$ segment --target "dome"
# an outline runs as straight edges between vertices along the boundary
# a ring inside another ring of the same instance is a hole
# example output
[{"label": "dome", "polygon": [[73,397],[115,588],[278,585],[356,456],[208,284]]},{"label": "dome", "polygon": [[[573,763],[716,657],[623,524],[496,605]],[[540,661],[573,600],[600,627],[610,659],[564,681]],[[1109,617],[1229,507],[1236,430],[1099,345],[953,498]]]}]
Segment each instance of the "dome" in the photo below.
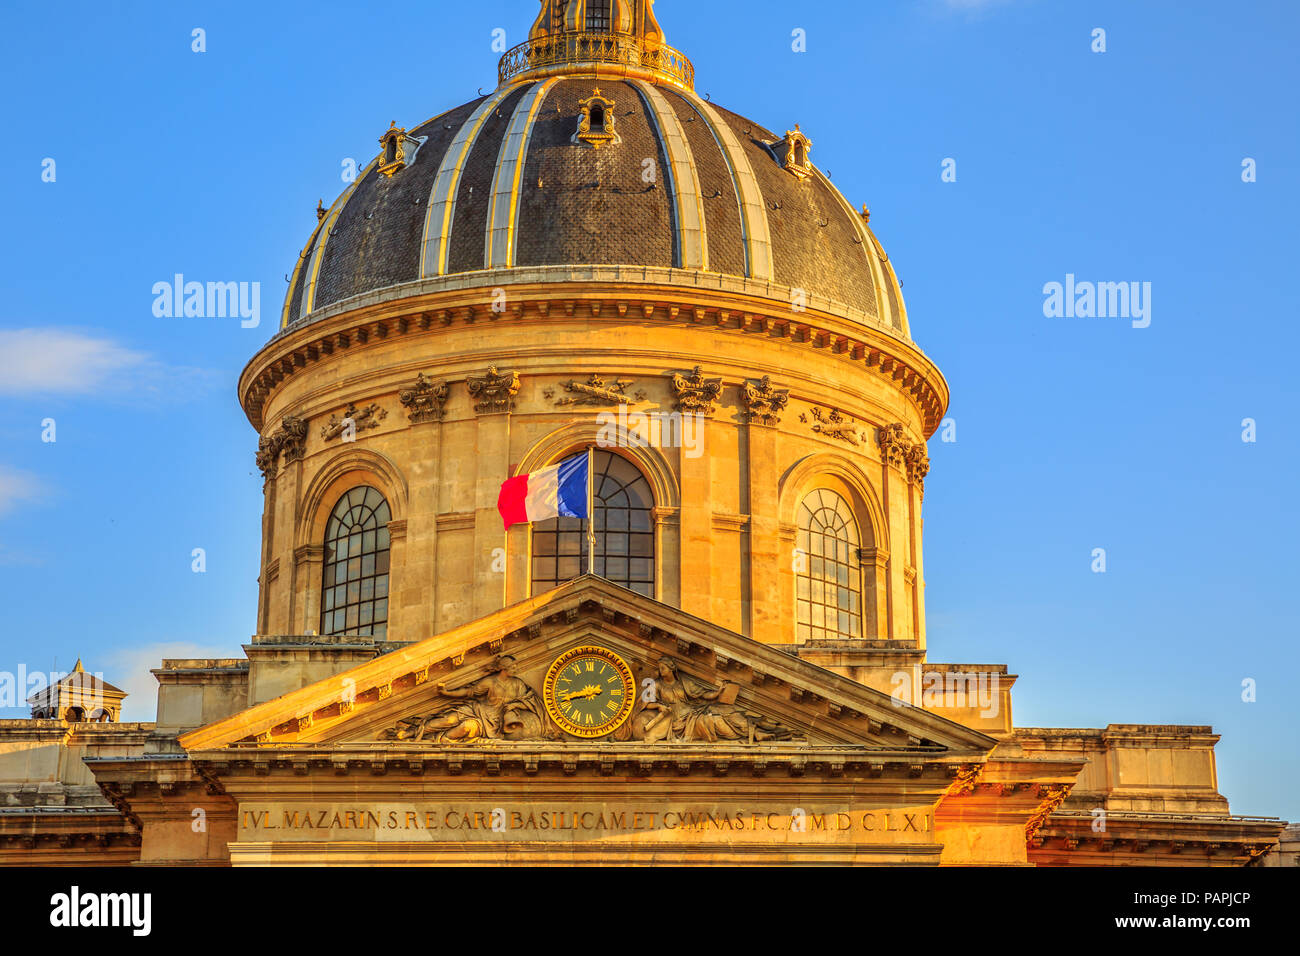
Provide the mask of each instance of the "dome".
[{"label": "dome", "polygon": [[[407,130],[393,123],[380,139],[380,153],[328,210],[318,208],[318,226],[300,255],[286,298],[281,327],[295,326],[364,296],[412,283],[477,281],[486,286],[504,286],[516,281],[568,281],[573,266],[629,266],[650,282],[715,276],[772,299],[803,302],[908,339],[909,331],[898,280],[866,220],[811,161],[812,141],[798,126],[780,133],[707,101],[693,92],[694,69],[686,58],[665,45],[647,5],[613,4],[613,19],[633,32],[574,32],[557,21],[555,35],[546,33],[547,16],[571,16],[583,4],[570,2],[562,14],[546,2],[527,42],[503,56],[496,90]],[[652,21],[638,35],[630,18],[644,9]]]}]

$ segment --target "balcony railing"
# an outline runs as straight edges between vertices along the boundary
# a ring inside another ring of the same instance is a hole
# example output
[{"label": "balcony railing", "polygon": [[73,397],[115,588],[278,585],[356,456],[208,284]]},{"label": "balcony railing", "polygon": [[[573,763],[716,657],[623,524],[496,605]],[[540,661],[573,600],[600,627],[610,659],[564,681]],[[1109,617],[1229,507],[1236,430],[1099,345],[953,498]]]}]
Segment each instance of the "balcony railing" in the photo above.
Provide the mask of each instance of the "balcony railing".
[{"label": "balcony railing", "polygon": [[624,67],[628,73],[654,73],[688,89],[694,89],[694,66],[685,55],[669,46],[649,43],[628,35],[609,33],[567,33],[546,37],[521,44],[504,53],[499,64],[499,80],[501,85],[530,72],[556,72],[566,64]]}]

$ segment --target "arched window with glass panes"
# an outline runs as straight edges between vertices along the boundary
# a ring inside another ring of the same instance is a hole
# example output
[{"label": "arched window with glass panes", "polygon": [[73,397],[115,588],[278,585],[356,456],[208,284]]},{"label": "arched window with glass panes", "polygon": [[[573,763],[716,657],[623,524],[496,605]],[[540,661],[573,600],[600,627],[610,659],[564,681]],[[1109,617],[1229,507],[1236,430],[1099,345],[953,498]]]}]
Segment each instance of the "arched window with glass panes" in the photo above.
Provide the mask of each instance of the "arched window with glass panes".
[{"label": "arched window with glass panes", "polygon": [[387,630],[389,579],[390,534],[387,526],[391,518],[390,508],[383,495],[374,487],[358,486],[342,495],[332,512],[326,528],[322,598],[321,635],[385,636]]},{"label": "arched window with glass panes", "polygon": [[[649,482],[630,461],[608,451],[597,450],[594,455],[595,537],[595,574],[647,597],[655,597],[655,570],[654,500]],[[586,571],[586,520],[562,517],[533,523],[531,539],[531,572],[532,594],[539,594],[580,576]]]},{"label": "arched window with glass panes", "polygon": [[822,639],[862,638],[863,634],[862,617],[862,574],[859,554],[860,540],[858,525],[848,502],[839,494],[829,489],[817,489],[804,498],[798,510],[796,612],[797,634],[800,642]]}]

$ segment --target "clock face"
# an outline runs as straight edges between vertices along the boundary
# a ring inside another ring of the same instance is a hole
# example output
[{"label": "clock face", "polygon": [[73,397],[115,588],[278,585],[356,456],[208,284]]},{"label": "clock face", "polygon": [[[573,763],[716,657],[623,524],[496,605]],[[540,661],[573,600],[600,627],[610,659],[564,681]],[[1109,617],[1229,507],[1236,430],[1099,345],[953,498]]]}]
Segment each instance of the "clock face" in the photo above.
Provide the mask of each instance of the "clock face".
[{"label": "clock face", "polygon": [[611,650],[593,645],[584,645],[570,649],[554,661],[546,674],[542,694],[549,715],[560,728],[571,735],[584,738],[595,738],[610,734],[625,722],[631,714],[635,701],[635,682],[629,666]]}]

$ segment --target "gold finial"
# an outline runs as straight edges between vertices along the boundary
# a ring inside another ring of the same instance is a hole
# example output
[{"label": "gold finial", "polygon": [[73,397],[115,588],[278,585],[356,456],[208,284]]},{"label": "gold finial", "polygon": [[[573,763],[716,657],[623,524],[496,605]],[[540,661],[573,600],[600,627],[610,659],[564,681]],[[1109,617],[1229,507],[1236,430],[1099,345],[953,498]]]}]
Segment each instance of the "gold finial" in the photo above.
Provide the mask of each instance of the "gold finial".
[{"label": "gold finial", "polygon": [[327,216],[327,211],[323,205],[323,200],[318,198],[318,205],[316,209],[316,213],[318,218],[318,222]]},{"label": "gold finial", "polygon": [[870,211],[866,204],[863,204],[861,213],[860,214],[865,223],[869,223],[871,215]]}]

